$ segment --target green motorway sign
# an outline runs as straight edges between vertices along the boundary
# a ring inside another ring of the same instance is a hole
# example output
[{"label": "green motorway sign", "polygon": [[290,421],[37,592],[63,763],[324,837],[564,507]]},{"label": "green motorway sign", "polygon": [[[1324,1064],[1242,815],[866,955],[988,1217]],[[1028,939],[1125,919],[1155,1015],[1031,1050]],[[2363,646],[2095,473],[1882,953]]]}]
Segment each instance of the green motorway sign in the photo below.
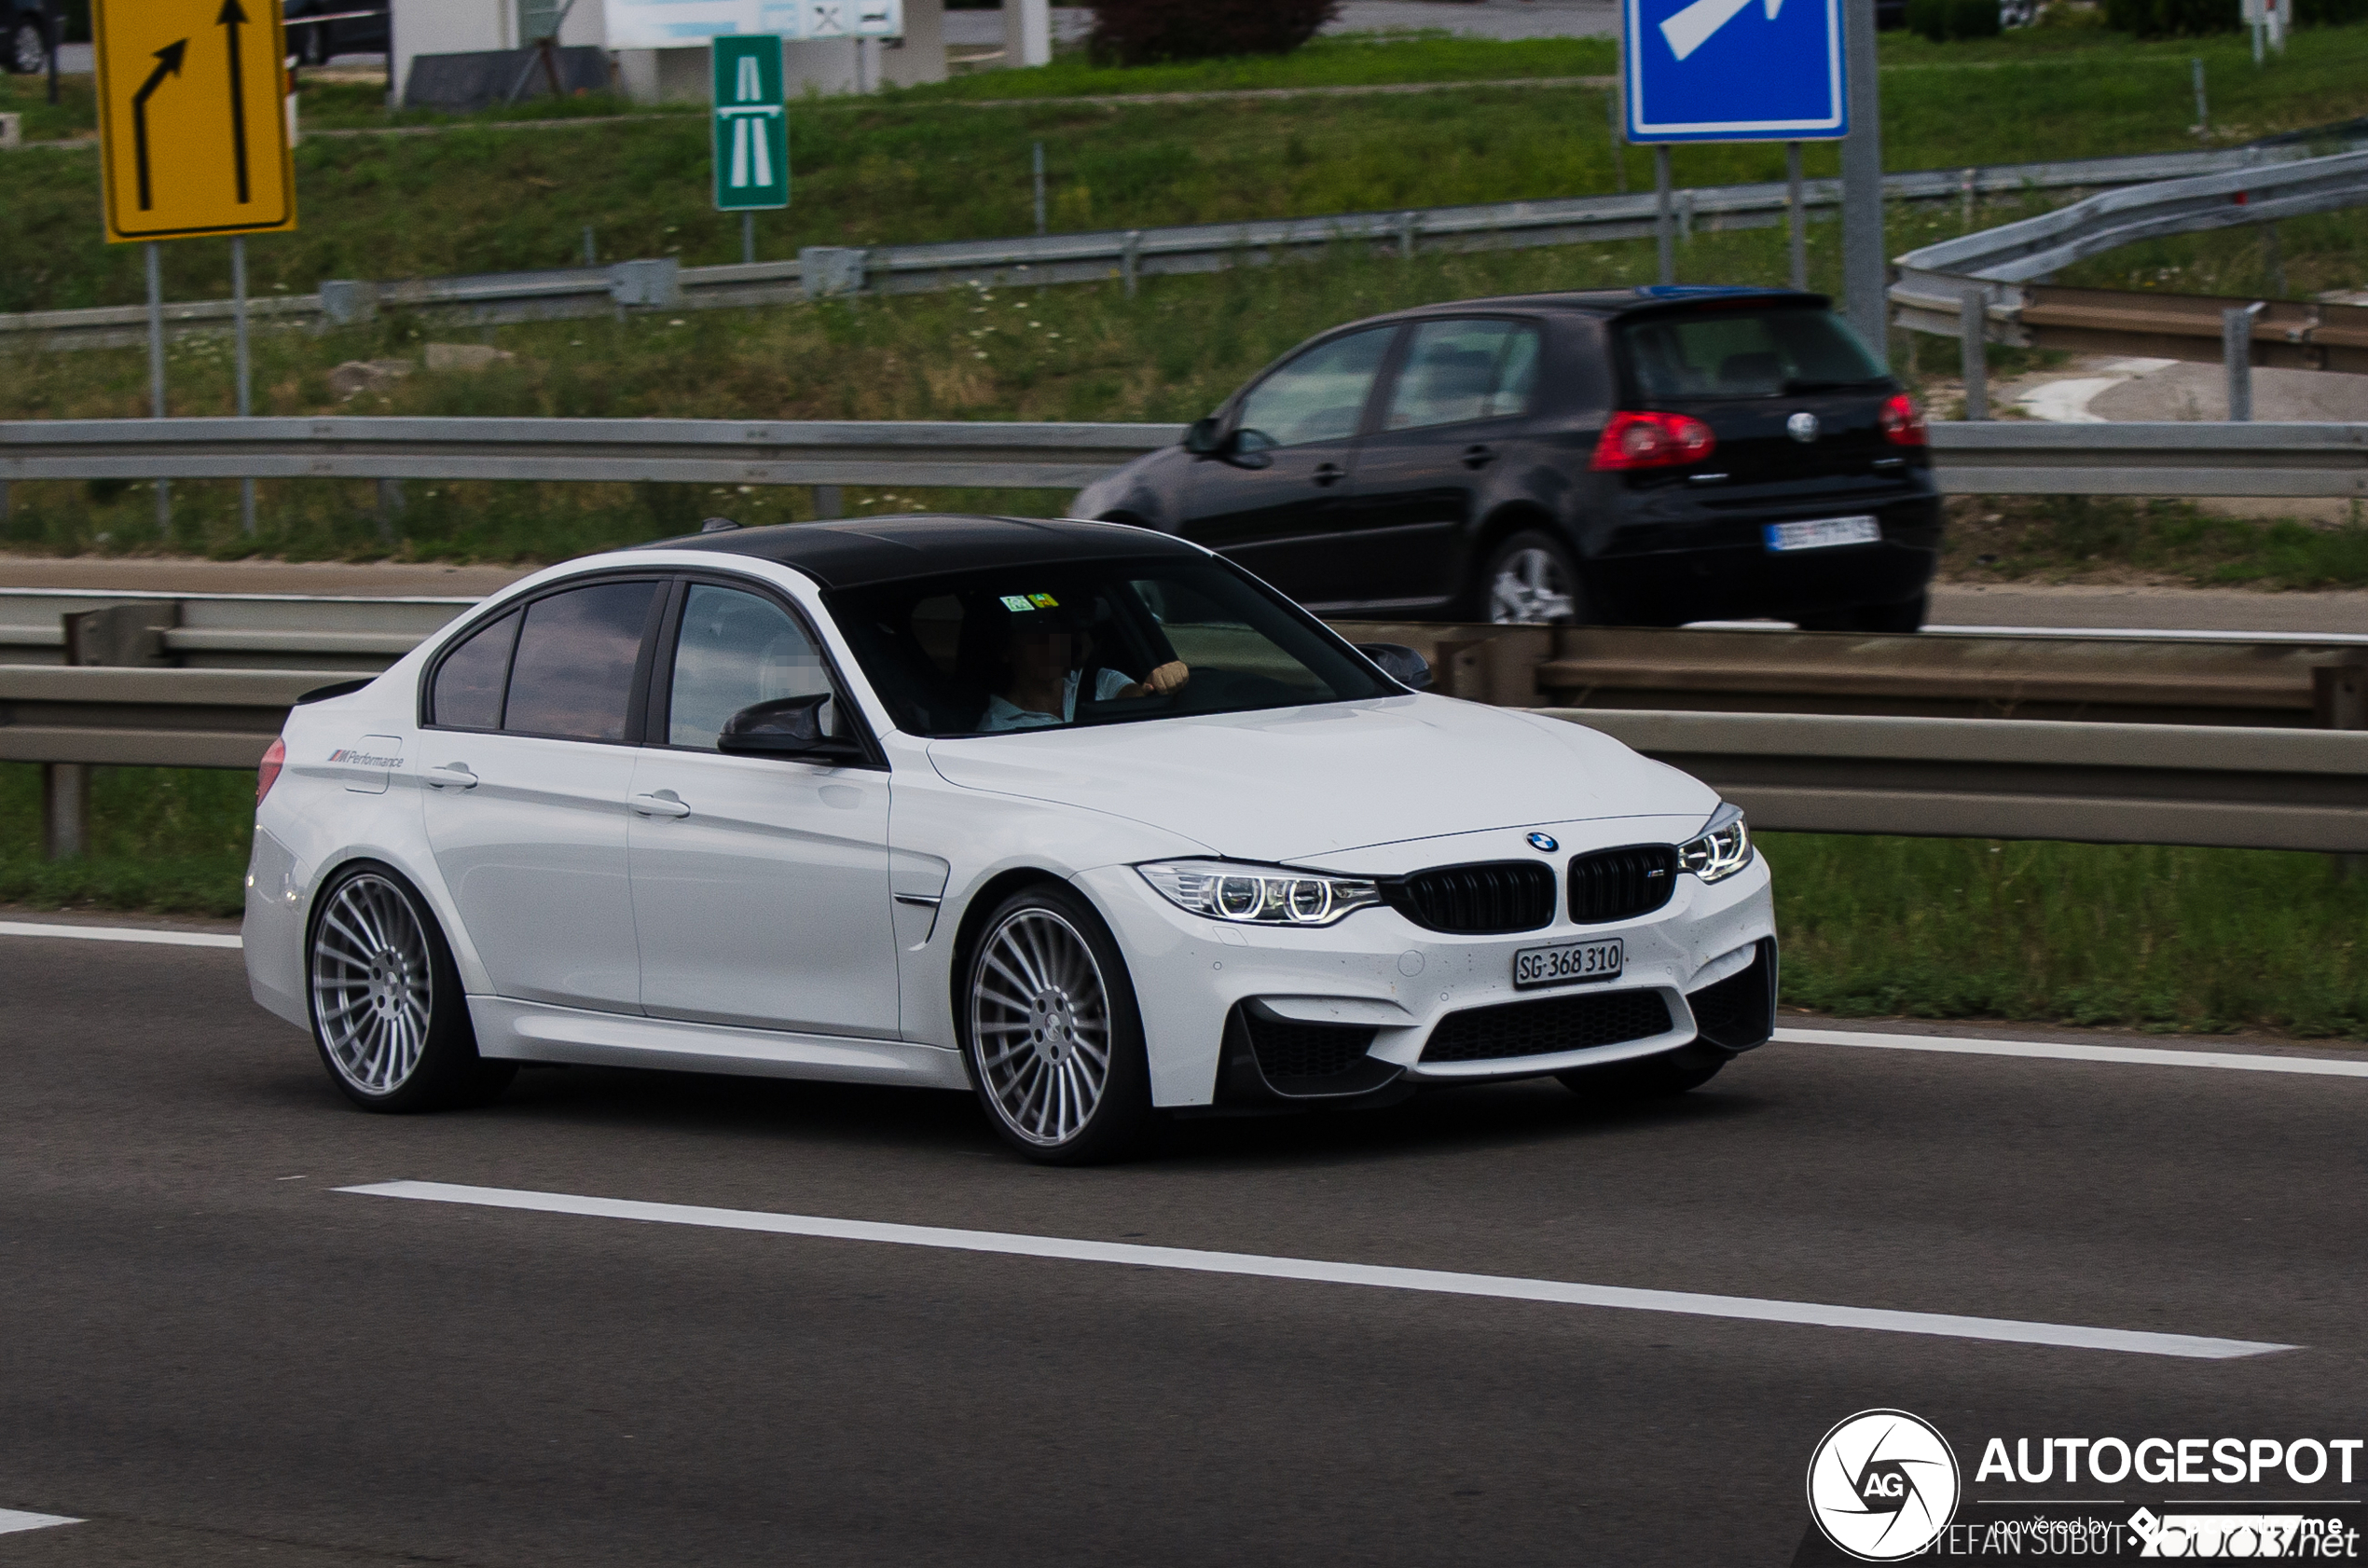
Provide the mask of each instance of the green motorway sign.
[{"label": "green motorway sign", "polygon": [[776,35],[717,35],[711,41],[715,206],[723,211],[786,208],[790,203],[790,175],[784,99],[782,40]]}]

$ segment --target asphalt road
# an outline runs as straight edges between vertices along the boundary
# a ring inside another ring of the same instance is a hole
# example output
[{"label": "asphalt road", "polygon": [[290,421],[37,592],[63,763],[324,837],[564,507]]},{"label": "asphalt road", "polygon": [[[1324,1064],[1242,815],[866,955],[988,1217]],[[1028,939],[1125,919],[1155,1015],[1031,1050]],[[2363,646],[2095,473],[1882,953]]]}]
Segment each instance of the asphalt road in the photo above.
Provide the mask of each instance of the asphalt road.
[{"label": "asphalt road", "polygon": [[[1967,1475],[1989,1436],[2362,1436],[2361,1125],[2368,1079],[1772,1044],[1693,1097],[1645,1107],[1589,1106],[1554,1084],[1450,1091],[1364,1117],[1192,1122],[1146,1162],[1082,1173],[1039,1170],[1007,1156],[960,1096],[596,1070],[534,1070],[491,1108],[425,1119],[377,1119],[344,1108],[300,1036],[251,1007],[234,952],[0,936],[0,1506],[87,1521],[0,1536],[4,1564],[576,1564],[1791,1563],[1806,1532],[1802,1477],[1815,1440],[1853,1410],[1904,1407],[1946,1431]],[[396,1201],[333,1190],[399,1179],[2275,1341],[2300,1349],[2212,1360],[1458,1296]]]}]

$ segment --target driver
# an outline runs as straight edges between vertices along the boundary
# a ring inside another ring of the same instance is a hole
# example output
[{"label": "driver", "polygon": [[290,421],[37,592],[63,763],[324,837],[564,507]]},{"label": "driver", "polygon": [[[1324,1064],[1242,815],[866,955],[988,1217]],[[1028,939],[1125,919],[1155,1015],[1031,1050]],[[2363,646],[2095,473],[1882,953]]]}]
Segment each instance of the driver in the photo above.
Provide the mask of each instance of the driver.
[{"label": "driver", "polygon": [[[1082,671],[1078,667],[1081,641],[1067,613],[1058,605],[1039,603],[1023,613],[1013,608],[1008,617],[1003,678],[988,700],[977,729],[989,732],[1057,724],[1074,721]],[[1154,667],[1141,681],[1130,681],[1122,671],[1105,667],[1097,670],[1094,701],[1106,701],[1173,694],[1187,685],[1191,671],[1182,661],[1172,661]]]}]

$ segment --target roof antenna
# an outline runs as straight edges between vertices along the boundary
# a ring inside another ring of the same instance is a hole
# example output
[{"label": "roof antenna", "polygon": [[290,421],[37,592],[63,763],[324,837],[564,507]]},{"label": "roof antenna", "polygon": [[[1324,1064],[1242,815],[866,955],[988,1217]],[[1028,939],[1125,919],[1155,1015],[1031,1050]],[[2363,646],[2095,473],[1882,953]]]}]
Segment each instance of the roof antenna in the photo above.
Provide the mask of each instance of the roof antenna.
[{"label": "roof antenna", "polygon": [[738,530],[740,526],[737,521],[722,516],[712,516],[703,520],[699,530],[701,534],[708,534]]}]

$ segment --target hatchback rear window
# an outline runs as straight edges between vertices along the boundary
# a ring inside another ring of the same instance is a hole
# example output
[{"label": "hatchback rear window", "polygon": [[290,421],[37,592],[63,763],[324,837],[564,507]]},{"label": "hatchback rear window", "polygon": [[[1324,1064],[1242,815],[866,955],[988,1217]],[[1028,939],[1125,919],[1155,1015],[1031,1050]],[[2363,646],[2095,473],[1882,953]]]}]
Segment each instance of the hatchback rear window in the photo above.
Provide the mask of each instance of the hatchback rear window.
[{"label": "hatchback rear window", "polygon": [[1652,400],[1770,397],[1861,385],[1884,379],[1888,374],[1842,319],[1823,309],[1796,307],[1748,310],[1727,309],[1623,322],[1618,329],[1634,394]]}]

